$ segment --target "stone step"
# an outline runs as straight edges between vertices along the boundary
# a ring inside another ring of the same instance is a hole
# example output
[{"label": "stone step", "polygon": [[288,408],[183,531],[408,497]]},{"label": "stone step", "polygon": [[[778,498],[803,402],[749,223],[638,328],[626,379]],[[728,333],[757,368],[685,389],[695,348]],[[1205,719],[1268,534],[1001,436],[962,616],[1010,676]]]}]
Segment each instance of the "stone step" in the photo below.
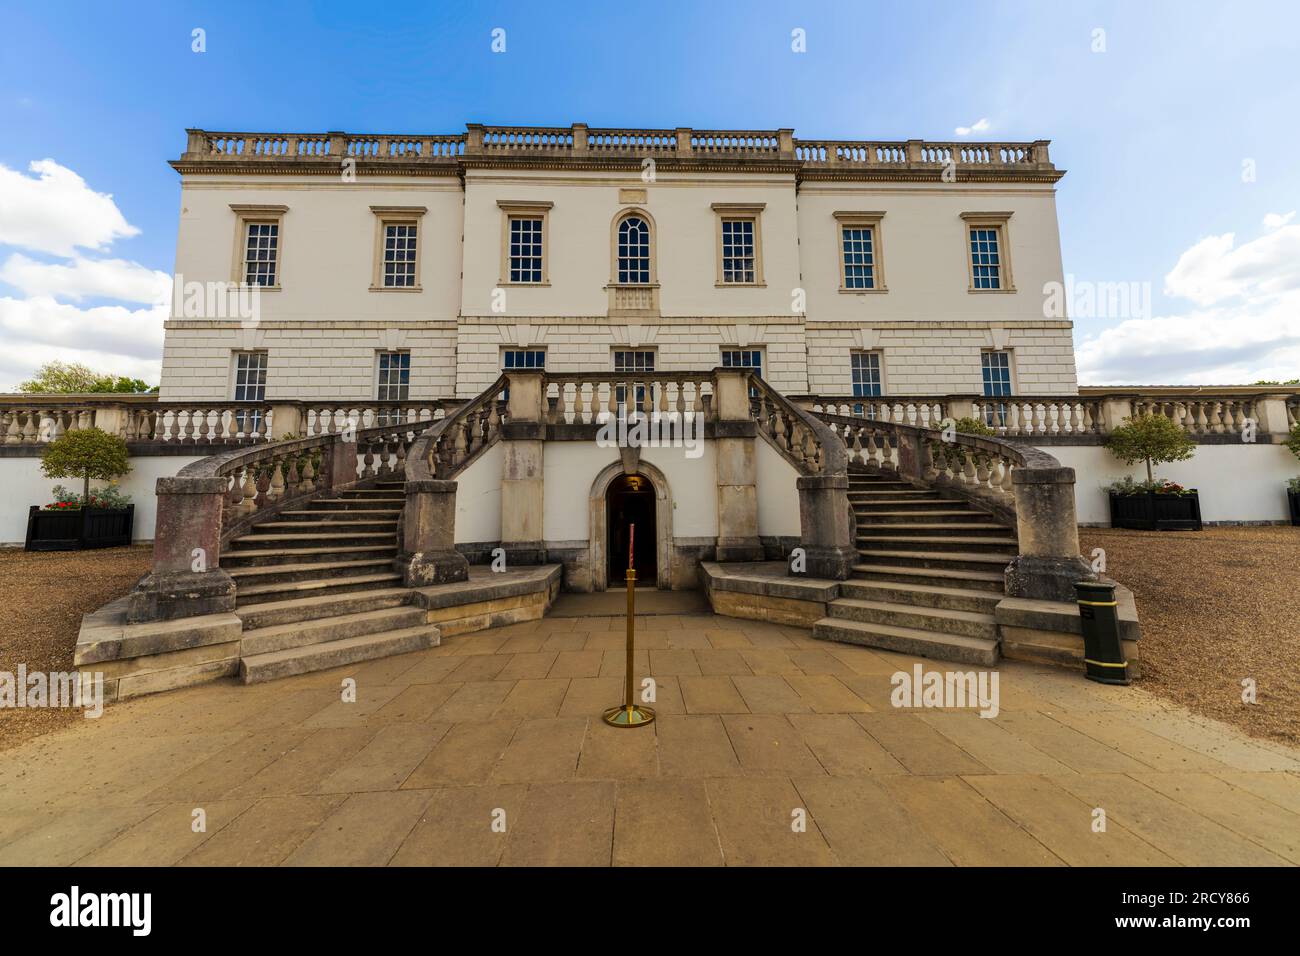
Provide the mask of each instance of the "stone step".
[{"label": "stone step", "polygon": [[340,578],[383,573],[393,568],[391,559],[380,558],[367,560],[345,561],[327,561],[255,566],[228,569],[228,573],[235,580],[237,588],[242,588],[244,584],[260,584],[315,579],[327,575],[333,578]]},{"label": "stone step", "polygon": [[234,550],[223,552],[220,559],[222,568],[281,565],[314,562],[322,562],[386,558],[390,560],[396,557],[397,550],[394,544],[384,545],[374,545],[343,547],[290,548],[277,548]]},{"label": "stone step", "polygon": [[907,500],[915,498],[929,498],[940,499],[941,497],[938,492],[930,489],[920,489],[909,486],[897,488],[884,489],[852,487],[848,490],[847,494],[851,500]]},{"label": "stone step", "polygon": [[395,498],[364,497],[360,498],[321,498],[306,502],[311,513],[326,512],[330,513],[343,511],[366,510],[400,511],[405,501],[405,497]]},{"label": "stone step", "polygon": [[392,498],[403,496],[404,487],[377,487],[354,489],[349,489],[338,491],[334,500],[363,500]]},{"label": "stone step", "polygon": [[958,551],[891,550],[858,549],[865,565],[875,560],[885,565],[894,566],[994,572],[1001,573],[1016,555],[1008,553]]},{"label": "stone step", "polygon": [[816,639],[869,646],[907,654],[982,666],[991,666],[997,663],[999,651],[996,640],[912,629],[881,624],[868,624],[836,618],[823,618],[815,623],[812,636]]},{"label": "stone step", "polygon": [[[399,515],[395,514],[388,518],[352,520],[308,521],[290,520],[276,520],[255,524],[252,532],[257,535],[270,534],[326,534],[333,536],[375,532],[395,533]],[[340,514],[356,514],[345,512]]]},{"label": "stone step", "polygon": [[975,588],[913,583],[903,581],[852,579],[840,582],[840,592],[842,597],[856,600],[976,612],[984,614],[992,614],[997,605],[1005,596],[1002,591],[984,590]]},{"label": "stone step", "polygon": [[877,520],[876,516],[865,522],[860,519],[857,526],[860,534],[865,533],[874,536],[958,536],[965,542],[966,538],[984,536],[1014,541],[1007,528],[998,524],[975,520],[965,520],[970,517],[987,517],[968,513],[959,513],[955,520],[898,522]]},{"label": "stone step", "polygon": [[370,634],[416,627],[426,623],[427,611],[419,607],[402,606],[335,616],[312,621],[285,624],[243,631],[240,653],[245,657],[275,652],[293,648],[362,636]]},{"label": "stone step", "polygon": [[401,507],[387,509],[359,507],[354,509],[329,509],[289,510],[280,512],[276,517],[284,521],[304,521],[320,523],[328,522],[331,526],[338,523],[346,523],[354,521],[387,521],[400,519]]},{"label": "stone step", "polygon": [[924,513],[935,511],[953,511],[987,516],[986,513],[969,507],[961,502],[943,498],[909,498],[905,499],[850,501],[853,510],[858,513],[887,513],[891,512]]},{"label": "stone step", "polygon": [[920,511],[902,510],[856,511],[855,516],[860,526],[865,523],[874,527],[880,525],[922,525],[931,524],[947,526],[951,525],[986,524],[1005,530],[1006,526],[995,523],[987,513],[970,510],[952,510],[934,509]]},{"label": "stone step", "polygon": [[236,595],[237,608],[316,595],[335,594],[401,586],[403,577],[389,567],[388,571],[363,575],[322,577],[286,582],[275,582],[249,585],[245,587],[237,586]]},{"label": "stone step", "polygon": [[240,660],[240,674],[244,683],[249,684],[295,675],[319,671],[363,661],[410,652],[436,646],[439,642],[439,630],[436,625],[425,624],[421,626],[348,638],[245,657]]},{"label": "stone step", "polygon": [[988,613],[846,598],[838,598],[828,606],[829,617],[863,623],[884,625],[995,640],[998,636],[997,625],[993,615]]},{"label": "stone step", "polygon": [[[937,552],[949,546],[967,552],[986,552],[1005,553],[1007,549],[1016,549],[1017,540],[1008,534],[980,536],[956,536],[956,529],[951,534],[935,535],[882,534],[873,529],[864,530],[860,525],[857,537],[857,550],[910,551]],[[1008,561],[1015,556],[1014,553],[1007,556]]]},{"label": "stone step", "polygon": [[982,564],[979,569],[941,568],[931,568],[885,563],[873,563],[857,563],[852,569],[858,580],[869,582],[896,582],[920,585],[969,589],[977,591],[986,591],[1003,596],[1005,581],[1002,570],[990,571]]},{"label": "stone step", "polygon": [[285,534],[255,533],[243,535],[233,541],[230,553],[247,550],[309,548],[315,545],[333,545],[339,547],[377,545],[395,548],[396,536],[395,531],[385,532],[327,533],[289,533]]},{"label": "stone step", "polygon": [[382,588],[375,590],[359,591],[303,597],[236,608],[235,612],[247,630],[265,627],[404,605],[412,594],[407,588]]},{"label": "stone step", "polygon": [[914,490],[929,490],[927,489],[917,489],[917,485],[908,481],[893,479],[860,478],[849,475],[849,488],[854,489],[870,489],[893,490],[897,489]]}]

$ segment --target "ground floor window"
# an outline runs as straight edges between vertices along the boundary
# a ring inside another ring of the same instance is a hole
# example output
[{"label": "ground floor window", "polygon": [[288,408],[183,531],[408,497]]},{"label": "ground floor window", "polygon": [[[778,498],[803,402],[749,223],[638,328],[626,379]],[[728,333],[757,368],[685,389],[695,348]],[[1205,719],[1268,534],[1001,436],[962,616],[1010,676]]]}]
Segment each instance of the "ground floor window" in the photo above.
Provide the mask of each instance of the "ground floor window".
[{"label": "ground floor window", "polygon": [[[265,402],[268,361],[268,353],[264,351],[242,351],[234,353],[233,399],[238,402]],[[261,408],[237,409],[234,417],[238,431],[246,435],[260,433],[262,424],[263,412]]]},{"label": "ground floor window", "polygon": [[[409,351],[384,351],[377,354],[377,398],[380,402],[409,400],[410,356]],[[377,425],[390,425],[402,420],[404,416],[401,409],[393,408],[380,408]]]},{"label": "ground floor window", "polygon": [[[986,350],[981,353],[981,361],[983,394],[987,397],[1011,396],[1012,392],[1010,353],[1005,350]],[[1006,426],[1007,407],[1006,403],[985,403],[985,425],[996,427]]]},{"label": "ground floor window", "polygon": [[[881,356],[879,352],[865,351],[855,351],[850,354],[852,391],[853,397],[877,397],[882,395]],[[863,403],[854,405],[854,413],[872,419],[876,417],[876,405]]]},{"label": "ground floor window", "polygon": [[[655,352],[651,350],[615,350],[613,354],[614,369],[615,373],[633,374],[638,373],[653,373],[655,369]],[[646,393],[646,384],[637,384],[635,401],[638,408],[644,408]],[[626,389],[622,384],[616,387],[616,402],[621,406],[627,402]],[[653,399],[653,385],[651,394]]]}]

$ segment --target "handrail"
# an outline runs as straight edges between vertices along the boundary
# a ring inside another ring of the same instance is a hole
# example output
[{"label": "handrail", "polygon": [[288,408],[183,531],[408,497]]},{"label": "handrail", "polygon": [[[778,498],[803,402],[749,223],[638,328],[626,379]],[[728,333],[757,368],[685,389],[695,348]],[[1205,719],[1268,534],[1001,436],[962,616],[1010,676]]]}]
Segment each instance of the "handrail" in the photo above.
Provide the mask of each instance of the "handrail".
[{"label": "handrail", "polygon": [[759,432],[804,475],[841,475],[847,473],[847,459],[833,430],[816,416],[792,402],[772,387],[756,372],[751,372],[748,378],[751,413],[759,425]]},{"label": "handrail", "polygon": [[507,386],[507,376],[503,374],[491,385],[477,396],[435,422],[415,439],[407,455],[404,470],[407,482],[432,479],[452,480],[488,447],[499,440],[502,426],[508,419],[503,393]]}]

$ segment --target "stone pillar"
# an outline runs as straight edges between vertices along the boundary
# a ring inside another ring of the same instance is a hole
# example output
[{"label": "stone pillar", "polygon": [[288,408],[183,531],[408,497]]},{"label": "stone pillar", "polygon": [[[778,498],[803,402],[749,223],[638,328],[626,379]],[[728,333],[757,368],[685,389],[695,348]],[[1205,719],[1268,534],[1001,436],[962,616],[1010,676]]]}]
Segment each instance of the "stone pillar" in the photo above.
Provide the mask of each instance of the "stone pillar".
[{"label": "stone pillar", "polygon": [[800,509],[801,545],[805,553],[806,577],[846,580],[859,557],[852,541],[851,509],[847,497],[849,482],[846,474],[833,475],[802,476],[797,479]]},{"label": "stone pillar", "polygon": [[1286,436],[1291,428],[1288,424],[1286,402],[1289,395],[1285,393],[1261,395],[1254,400],[1254,416],[1257,421],[1257,429],[1260,435]]},{"label": "stone pillar", "polygon": [[407,480],[405,487],[406,500],[402,518],[402,549],[395,563],[396,568],[403,576],[405,587],[419,587],[466,580],[468,576],[468,560],[455,549],[454,538],[457,482],[426,478]]},{"label": "stone pillar", "polygon": [[1122,425],[1126,419],[1133,415],[1133,399],[1137,396],[1129,395],[1108,395],[1100,400],[1100,416],[1102,424],[1103,434],[1108,434],[1116,428]]},{"label": "stone pillar", "polygon": [[235,606],[235,585],[229,574],[219,567],[223,506],[229,480],[221,477],[161,477],[156,482],[157,512],[152,570],[135,587],[128,598],[127,619],[130,623],[165,620],[232,611]]},{"label": "stone pillar", "polygon": [[[94,409],[93,426],[109,434],[125,438],[127,425],[129,420],[129,409],[124,406],[99,406]],[[1285,408],[1282,412],[1285,416]]]},{"label": "stone pillar", "polygon": [[544,556],[543,538],[544,486],[543,478],[545,421],[544,373],[538,370],[508,372],[508,421],[501,427],[504,454],[501,497],[502,535],[501,545],[506,554],[507,566],[541,564]]},{"label": "stone pillar", "polygon": [[1020,553],[1005,570],[1005,591],[1008,596],[1053,601],[1075,601],[1074,584],[1080,580],[1094,580],[1098,577],[1079,553],[1074,491],[1075,473],[1071,467],[1016,469],[1012,476]]},{"label": "stone pillar", "polygon": [[718,420],[715,427],[715,467],[719,526],[716,553],[717,561],[762,561],[765,556],[759,537],[757,510],[756,436],[757,426],[750,412],[748,389],[749,370],[734,368],[716,368],[714,372],[714,399]]},{"label": "stone pillar", "polygon": [[279,439],[288,434],[306,438],[304,429],[305,417],[302,407],[296,403],[272,403],[270,408],[272,433],[267,436],[272,439]]},{"label": "stone pillar", "polygon": [[948,396],[945,400],[947,415],[955,421],[964,418],[975,418],[975,402],[971,396]]}]

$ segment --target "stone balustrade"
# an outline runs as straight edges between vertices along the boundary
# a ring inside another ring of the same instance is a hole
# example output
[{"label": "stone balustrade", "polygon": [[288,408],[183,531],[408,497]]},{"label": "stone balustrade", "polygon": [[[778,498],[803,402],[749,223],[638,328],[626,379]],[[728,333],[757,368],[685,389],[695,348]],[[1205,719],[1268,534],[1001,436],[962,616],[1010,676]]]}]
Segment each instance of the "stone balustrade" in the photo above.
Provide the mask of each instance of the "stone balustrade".
[{"label": "stone balustrade", "polygon": [[223,132],[189,129],[186,149],[178,166],[206,166],[216,163],[337,164],[346,159],[398,165],[441,164],[451,166],[469,160],[547,158],[641,161],[646,158],[716,162],[783,162],[812,173],[861,171],[874,174],[931,172],[936,175],[950,168],[977,175],[982,172],[1060,177],[1049,159],[1049,142],[938,142],[918,140],[889,141],[798,139],[790,129],[748,130],[593,128],[581,123],[565,127],[511,126],[468,124],[463,134],[391,134]]},{"label": "stone balustrade", "polygon": [[599,373],[545,373],[543,393],[546,404],[545,419],[547,424],[589,424],[600,423],[631,411],[663,415],[674,412],[681,421],[688,415],[699,421],[712,421],[716,417],[713,401],[715,386],[713,372],[663,372]]},{"label": "stone balustrade", "polygon": [[864,417],[868,419],[899,423],[921,427],[937,427],[949,413],[945,400],[927,396],[893,396],[889,397],[859,397],[837,398],[801,397],[795,400],[803,407],[814,412],[834,415]]}]

